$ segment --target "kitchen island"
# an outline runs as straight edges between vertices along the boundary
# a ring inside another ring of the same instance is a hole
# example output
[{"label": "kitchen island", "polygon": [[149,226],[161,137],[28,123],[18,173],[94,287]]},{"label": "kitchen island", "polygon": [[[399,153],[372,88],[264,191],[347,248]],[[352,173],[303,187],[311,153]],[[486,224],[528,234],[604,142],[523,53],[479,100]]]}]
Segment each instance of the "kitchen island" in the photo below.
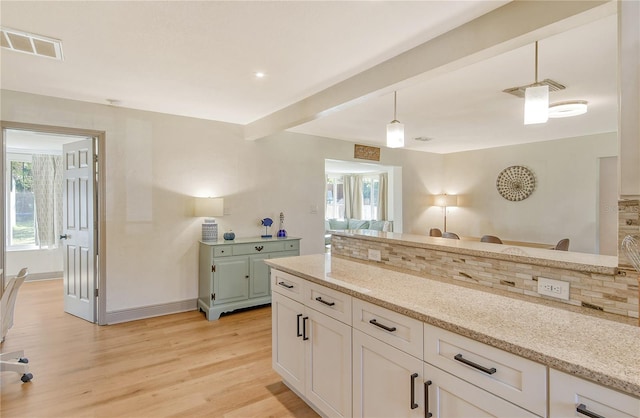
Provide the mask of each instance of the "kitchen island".
[{"label": "kitchen island", "polygon": [[[419,321],[429,327],[449,332],[544,366],[550,373],[556,371],[590,381],[630,396],[635,412],[628,416],[640,415],[640,340],[640,328],[624,321],[615,321],[556,307],[493,293],[490,289],[480,290],[376,266],[363,262],[328,255],[311,255],[266,261],[272,268],[301,279],[305,282],[350,296],[354,303],[359,300]],[[547,416],[541,412],[536,412],[536,416]]]}]

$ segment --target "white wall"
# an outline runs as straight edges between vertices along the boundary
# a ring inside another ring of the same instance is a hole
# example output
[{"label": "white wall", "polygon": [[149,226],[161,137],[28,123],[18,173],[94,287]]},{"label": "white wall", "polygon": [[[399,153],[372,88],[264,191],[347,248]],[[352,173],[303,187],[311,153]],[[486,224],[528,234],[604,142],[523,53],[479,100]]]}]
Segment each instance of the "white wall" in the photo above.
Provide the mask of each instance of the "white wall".
[{"label": "white wall", "polygon": [[[2,90],[1,118],[6,121],[106,131],[106,167],[101,171],[106,181],[107,312],[192,299],[197,298],[197,242],[201,233],[201,219],[192,217],[193,196],[223,196],[228,215],[218,218],[220,233],[232,228],[237,236],[259,236],[263,231],[258,220],[268,216],[277,221],[280,211],[284,212],[288,235],[301,237],[301,254],[324,252],[324,232],[323,209],[311,214],[311,207],[324,208],[324,159],[353,160],[353,143],[286,132],[258,141],[245,141],[242,137],[242,127],[237,125],[46,97]],[[441,156],[382,148],[380,164],[402,167],[405,232],[425,233],[426,226],[418,220],[426,208],[424,203],[429,186],[433,188],[441,170]]]},{"label": "white wall", "polygon": [[[217,219],[221,231],[232,228],[237,236],[256,236],[264,232],[258,220],[267,216],[276,220],[282,210],[289,235],[301,237],[301,254],[324,252],[323,209],[311,214],[311,207],[324,208],[324,159],[353,160],[353,143],[286,132],[255,142],[242,140],[242,127],[237,125],[46,97],[2,90],[1,118],[6,121],[106,131],[106,165],[102,172],[106,181],[107,312],[197,298],[197,242],[200,236],[201,219],[192,217],[193,196],[224,196],[227,215]],[[615,133],[588,137],[456,154],[442,155],[381,148],[381,164],[399,167],[402,172],[402,223],[404,233],[427,234],[430,227],[442,225],[442,210],[430,205],[430,195],[444,192],[464,195],[465,206],[453,210],[448,217],[448,229],[468,235],[491,233],[515,240],[554,242],[565,236],[571,237],[573,250],[595,252],[597,157],[617,155],[617,143]],[[508,165],[524,165],[532,168],[538,178],[537,189],[529,199],[515,203],[501,199],[495,188],[495,177]]]},{"label": "white wall", "polygon": [[54,249],[32,250],[8,251],[6,255],[6,271],[8,276],[12,276],[17,274],[22,267],[29,267],[29,275],[27,280],[34,278],[58,278],[62,277],[59,273],[63,271],[63,258],[62,247]]},{"label": "white wall", "polygon": [[[597,253],[598,224],[597,219],[598,206],[599,158],[617,155],[617,133],[608,133],[583,137],[467,152],[449,154],[445,156],[445,187],[448,194],[462,194],[461,207],[452,210],[447,217],[447,229],[461,235],[480,236],[484,234],[491,234],[510,240],[554,243],[567,236],[571,241],[570,251]],[[511,202],[501,197],[496,188],[496,178],[503,169],[512,165],[521,165],[530,168],[536,175],[536,189],[529,198],[519,202]],[[615,190],[617,180],[613,177],[610,187]]]}]

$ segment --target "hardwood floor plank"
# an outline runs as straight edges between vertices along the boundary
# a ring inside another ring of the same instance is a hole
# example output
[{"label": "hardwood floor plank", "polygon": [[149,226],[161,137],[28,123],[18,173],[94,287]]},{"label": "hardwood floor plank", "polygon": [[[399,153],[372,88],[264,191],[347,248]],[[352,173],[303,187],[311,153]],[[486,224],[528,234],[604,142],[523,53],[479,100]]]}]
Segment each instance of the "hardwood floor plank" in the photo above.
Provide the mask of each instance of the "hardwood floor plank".
[{"label": "hardwood floor plank", "polygon": [[18,295],[14,324],[1,348],[2,352],[24,349],[34,378],[30,383],[22,384],[18,373],[1,373],[0,415],[4,418],[23,417],[137,417],[317,417],[316,413],[282,383],[280,377],[271,369],[271,307],[264,307],[222,316],[218,321],[207,321],[200,312],[189,312],[107,326],[97,326],[63,312],[62,280],[25,282]]}]

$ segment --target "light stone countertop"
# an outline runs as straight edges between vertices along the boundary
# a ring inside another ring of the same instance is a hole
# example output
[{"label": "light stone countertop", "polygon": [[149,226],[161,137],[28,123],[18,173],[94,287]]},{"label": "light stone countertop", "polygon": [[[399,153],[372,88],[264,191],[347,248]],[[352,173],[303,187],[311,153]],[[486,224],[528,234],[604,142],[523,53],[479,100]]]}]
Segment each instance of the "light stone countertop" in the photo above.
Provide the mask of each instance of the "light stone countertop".
[{"label": "light stone countertop", "polygon": [[617,274],[618,257],[567,251],[557,251],[548,249],[488,243],[461,239],[462,240],[408,234],[367,230],[343,230],[334,232],[335,235],[379,242],[384,242],[395,245],[402,245],[420,248],[425,248],[440,251],[450,251],[455,253],[509,261],[586,272],[604,274]]},{"label": "light stone countertop", "polygon": [[539,304],[390,270],[325,254],[264,260],[272,267],[417,319],[560,370],[635,396],[640,398],[640,327]]}]

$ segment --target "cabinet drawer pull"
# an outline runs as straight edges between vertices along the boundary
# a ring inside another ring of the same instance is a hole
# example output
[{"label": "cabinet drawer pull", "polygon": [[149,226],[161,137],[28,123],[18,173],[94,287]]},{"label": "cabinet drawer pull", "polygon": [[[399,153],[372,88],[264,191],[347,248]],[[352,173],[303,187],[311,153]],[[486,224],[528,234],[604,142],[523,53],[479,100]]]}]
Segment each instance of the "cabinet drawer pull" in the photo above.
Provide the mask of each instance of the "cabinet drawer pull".
[{"label": "cabinet drawer pull", "polygon": [[302,331],[303,340],[308,340],[309,338],[306,333],[307,331],[306,325],[307,321],[310,318],[305,316],[305,317],[302,318],[303,324],[303,333]]},{"label": "cabinet drawer pull", "polygon": [[591,418],[604,418],[603,416],[587,410],[587,406],[583,404],[579,404],[576,409],[577,412],[581,414],[585,415]]},{"label": "cabinet drawer pull", "polygon": [[297,337],[301,337],[303,335],[300,331],[300,319],[302,316],[302,314],[297,314],[297,332],[296,330]]},{"label": "cabinet drawer pull", "polygon": [[415,409],[419,407],[417,403],[415,403],[415,380],[418,376],[418,373],[413,373],[410,377],[411,381],[410,379],[411,385],[410,383],[411,389],[411,396],[410,405],[411,409]]},{"label": "cabinet drawer pull", "polygon": [[494,374],[497,372],[496,368],[487,368],[471,361],[463,358],[462,354],[458,354],[453,358],[456,360],[470,366],[490,375]]},{"label": "cabinet drawer pull", "polygon": [[263,250],[264,246],[257,246],[253,247],[259,252]]},{"label": "cabinet drawer pull", "polygon": [[333,302],[328,302],[324,300],[320,297],[316,297],[315,300],[324,304],[328,306],[333,306],[336,304]]},{"label": "cabinet drawer pull", "polygon": [[382,324],[378,323],[376,319],[372,319],[368,322],[370,323],[385,330],[389,332],[393,332],[396,331],[396,327],[389,327]]},{"label": "cabinet drawer pull", "polygon": [[428,389],[432,382],[431,380],[427,380],[424,384],[424,392],[425,406],[425,410],[424,417],[427,418],[431,418],[433,413],[429,412],[429,394]]},{"label": "cabinet drawer pull", "polygon": [[279,285],[286,288],[291,289],[295,286],[291,285],[290,285],[284,282],[279,282],[278,285]]}]

